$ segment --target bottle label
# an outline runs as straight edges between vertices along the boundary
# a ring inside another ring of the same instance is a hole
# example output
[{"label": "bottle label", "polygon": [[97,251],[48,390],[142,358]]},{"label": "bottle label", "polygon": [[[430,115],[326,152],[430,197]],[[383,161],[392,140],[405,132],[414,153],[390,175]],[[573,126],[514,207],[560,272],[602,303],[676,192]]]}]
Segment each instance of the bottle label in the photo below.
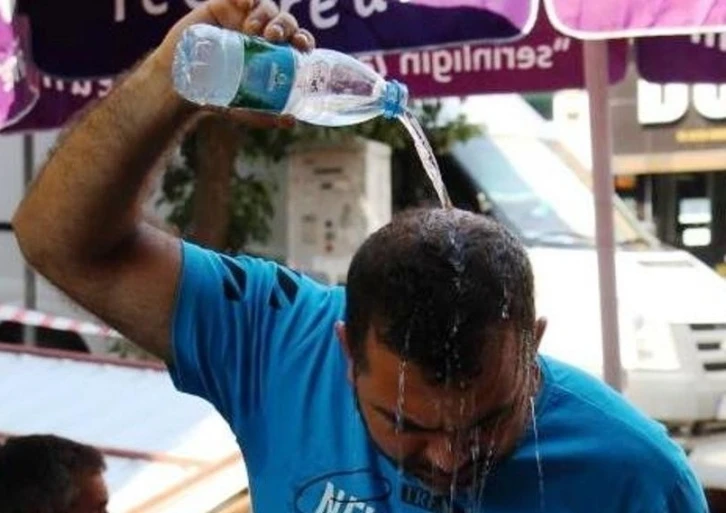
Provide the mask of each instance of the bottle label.
[{"label": "bottle label", "polygon": [[260,38],[245,36],[244,41],[244,60],[243,75],[240,86],[230,106],[274,113],[279,113],[284,109],[293,87],[296,69],[294,51],[290,47],[273,44]]}]

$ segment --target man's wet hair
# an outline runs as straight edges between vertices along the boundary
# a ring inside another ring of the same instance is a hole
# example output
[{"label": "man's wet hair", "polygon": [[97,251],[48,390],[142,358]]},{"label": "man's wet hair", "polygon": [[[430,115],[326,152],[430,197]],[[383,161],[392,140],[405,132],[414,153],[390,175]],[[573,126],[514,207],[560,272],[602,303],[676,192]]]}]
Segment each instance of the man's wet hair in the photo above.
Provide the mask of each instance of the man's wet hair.
[{"label": "man's wet hair", "polygon": [[443,385],[448,379],[463,385],[481,373],[487,347],[502,340],[503,326],[512,327],[520,332],[522,346],[532,340],[535,318],[533,273],[526,249],[517,237],[499,222],[485,216],[454,209],[416,209],[403,212],[367,239],[354,256],[348,272],[346,322],[351,354],[357,372],[368,370],[365,342],[369,330],[373,329],[386,347],[401,358],[418,366],[430,382]]},{"label": "man's wet hair", "polygon": [[106,468],[103,456],[96,448],[54,435],[30,435],[8,438],[0,448],[0,513],[62,513],[68,511],[80,491],[78,485],[80,478],[103,472]]}]

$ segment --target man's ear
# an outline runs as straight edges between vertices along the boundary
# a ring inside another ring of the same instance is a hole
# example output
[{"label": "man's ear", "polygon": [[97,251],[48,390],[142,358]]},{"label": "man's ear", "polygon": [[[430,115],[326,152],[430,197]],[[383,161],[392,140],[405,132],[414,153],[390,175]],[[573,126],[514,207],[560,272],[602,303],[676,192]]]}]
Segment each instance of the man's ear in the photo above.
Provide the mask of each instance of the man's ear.
[{"label": "man's ear", "polygon": [[349,343],[347,328],[343,321],[340,321],[335,324],[335,331],[345,354],[347,362],[347,375],[348,379],[352,384],[354,381],[354,364]]},{"label": "man's ear", "polygon": [[535,322],[534,337],[535,348],[539,351],[540,344],[543,337],[546,331],[547,325],[547,318],[541,317]]}]

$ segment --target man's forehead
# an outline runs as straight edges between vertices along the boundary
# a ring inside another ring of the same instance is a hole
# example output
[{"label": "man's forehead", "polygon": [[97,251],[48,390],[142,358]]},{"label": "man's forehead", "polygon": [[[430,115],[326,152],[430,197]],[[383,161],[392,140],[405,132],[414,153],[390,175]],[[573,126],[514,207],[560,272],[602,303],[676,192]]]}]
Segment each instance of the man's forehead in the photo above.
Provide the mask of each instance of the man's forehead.
[{"label": "man's forehead", "polygon": [[[441,373],[447,369],[446,360],[450,359],[450,376],[438,376],[430,369],[416,368],[416,340],[405,344],[410,355],[398,354],[385,344],[381,335],[375,330],[371,330],[365,344],[365,352],[371,368],[382,378],[397,378],[400,368],[413,368],[413,374],[425,379],[421,381],[446,383],[451,389],[468,390],[474,387],[480,387],[488,381],[499,381],[502,376],[516,371],[521,363],[521,346],[524,341],[521,335],[510,324],[489,330],[482,330],[480,334],[481,346],[479,356],[481,360],[480,373],[476,376],[457,379],[456,363],[465,356],[452,344],[449,354],[442,350],[443,365],[439,365]],[[472,339],[470,343],[477,343],[477,339]],[[446,346],[447,342],[442,340],[441,345]]]},{"label": "man's forehead", "polygon": [[[503,358],[492,359],[489,365],[485,365],[479,375],[467,380],[463,387],[453,379],[439,384],[433,384],[424,371],[411,361],[402,366],[402,359],[386,348],[371,346],[369,354],[371,360],[368,373],[361,377],[369,383],[367,393],[375,395],[376,406],[392,412],[396,411],[402,399],[406,410],[413,415],[429,417],[433,414],[450,416],[474,417],[486,415],[491,410],[501,408],[512,402],[516,398],[518,389],[517,382],[522,373],[512,372],[519,357],[505,358],[507,351],[501,351]],[[375,399],[369,396],[369,400]]]}]

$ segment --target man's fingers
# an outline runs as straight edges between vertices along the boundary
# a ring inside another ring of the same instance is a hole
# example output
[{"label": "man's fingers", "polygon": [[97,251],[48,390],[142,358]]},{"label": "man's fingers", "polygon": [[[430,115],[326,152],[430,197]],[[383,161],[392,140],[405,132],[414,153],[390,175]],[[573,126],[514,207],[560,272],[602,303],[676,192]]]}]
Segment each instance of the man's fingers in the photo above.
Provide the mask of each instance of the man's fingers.
[{"label": "man's fingers", "polygon": [[277,15],[279,10],[272,0],[210,0],[203,5],[202,9],[208,11],[210,19],[205,21],[228,29],[242,31],[252,35],[260,35],[269,21]]},{"label": "man's fingers", "polygon": [[263,0],[251,11],[241,27],[242,31],[248,34],[255,35],[262,35],[266,27],[271,20],[276,17],[279,12],[279,10],[273,2],[267,0]]},{"label": "man's fingers", "polygon": [[293,35],[291,39],[292,44],[298,49],[304,52],[310,51],[315,48],[315,39],[313,35],[306,29],[298,29]]},{"label": "man's fingers", "polygon": [[204,6],[208,12],[211,19],[207,21],[229,29],[240,29],[247,18],[254,8],[260,2],[253,0],[209,0]]},{"label": "man's fingers", "polygon": [[267,25],[263,33],[264,37],[273,42],[286,42],[295,34],[298,29],[298,24],[296,19],[288,12],[280,12]]},{"label": "man's fingers", "polygon": [[294,16],[287,12],[280,12],[275,3],[270,0],[210,0],[205,4],[207,15],[198,12],[200,18],[210,18],[206,20],[199,19],[194,22],[210,22],[225,28],[241,31],[251,35],[262,36],[273,42],[289,42],[302,51],[308,51],[315,47],[315,39],[309,31],[299,28],[298,23]]}]

